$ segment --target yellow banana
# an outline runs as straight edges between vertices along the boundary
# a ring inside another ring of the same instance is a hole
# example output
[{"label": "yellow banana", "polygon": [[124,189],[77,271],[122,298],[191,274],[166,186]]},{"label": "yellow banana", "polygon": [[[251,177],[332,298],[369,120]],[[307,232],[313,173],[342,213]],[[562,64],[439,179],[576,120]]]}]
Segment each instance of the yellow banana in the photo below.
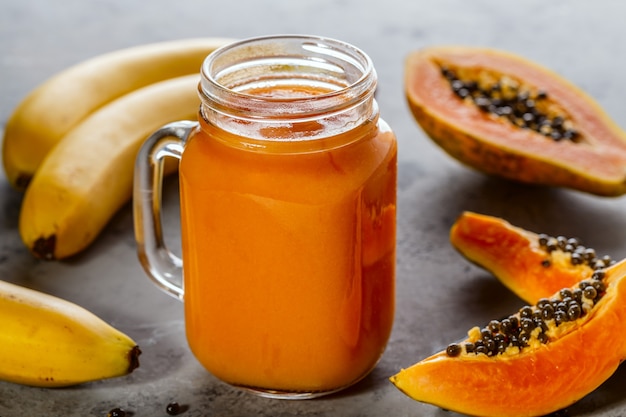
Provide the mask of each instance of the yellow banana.
[{"label": "yellow banana", "polygon": [[107,53],[80,63],[57,74],[32,91],[16,108],[8,120],[5,128],[3,146],[3,163],[7,178],[14,187],[23,191],[47,153],[64,135],[92,112],[115,99],[136,89],[167,79],[199,72],[202,61],[211,52],[231,40],[223,38],[203,38],[172,41],[143,45]]},{"label": "yellow banana", "polygon": [[95,112],[68,133],[49,153],[35,174],[24,196],[19,219],[19,230],[23,241],[35,256],[44,259],[62,259],[80,252],[92,242],[110,219],[132,196],[134,164],[137,152],[145,139],[154,131],[171,121],[196,119],[200,101],[197,92],[200,75],[196,74],[177,78],[153,84],[121,97]]},{"label": "yellow banana", "polygon": [[68,386],[103,379],[126,375],[139,366],[138,357],[141,351],[132,339],[87,310],[75,304],[57,297],[0,280],[0,380],[33,386],[48,387]]}]

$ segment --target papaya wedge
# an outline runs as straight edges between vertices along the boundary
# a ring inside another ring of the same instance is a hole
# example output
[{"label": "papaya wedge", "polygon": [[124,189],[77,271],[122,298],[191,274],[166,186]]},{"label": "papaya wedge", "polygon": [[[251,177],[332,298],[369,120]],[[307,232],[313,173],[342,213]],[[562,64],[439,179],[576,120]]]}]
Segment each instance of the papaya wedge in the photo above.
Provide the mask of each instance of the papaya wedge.
[{"label": "papaya wedge", "polygon": [[555,72],[520,56],[496,49],[458,46],[433,46],[409,53],[405,63],[405,92],[409,106],[415,119],[427,135],[448,154],[467,166],[487,174],[531,184],[569,188],[601,196],[616,196],[626,194],[626,134],[609,116],[591,96]]},{"label": "papaya wedge", "polygon": [[[468,415],[488,417],[526,417],[547,415],[573,404],[594,390],[612,375],[626,355],[626,338],[614,336],[626,334],[626,259],[608,267],[594,277],[585,279],[586,271],[579,269],[581,282],[566,290],[562,289],[548,298],[543,298],[534,305],[524,307],[506,319],[492,321],[483,328],[475,327],[469,331],[467,339],[402,370],[389,379],[395,386],[412,399]],[[569,309],[578,311],[569,317]],[[566,305],[566,313],[561,309],[560,305]]]},{"label": "papaya wedge", "polygon": [[461,214],[450,229],[450,243],[467,259],[492,273],[509,289],[528,303],[536,303],[541,297],[547,297],[563,288],[569,287],[580,281],[591,277],[595,270],[608,266],[614,262],[607,256],[599,257],[592,248],[586,247],[577,239],[560,236],[554,237],[532,232],[513,225],[500,218],[467,211]]}]

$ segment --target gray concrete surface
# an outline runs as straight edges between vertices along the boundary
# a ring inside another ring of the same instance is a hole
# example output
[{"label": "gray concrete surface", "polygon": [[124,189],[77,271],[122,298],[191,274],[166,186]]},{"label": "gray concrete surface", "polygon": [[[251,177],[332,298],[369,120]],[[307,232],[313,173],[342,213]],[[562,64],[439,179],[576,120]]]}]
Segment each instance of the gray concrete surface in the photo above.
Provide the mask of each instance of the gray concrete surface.
[{"label": "gray concrete surface", "polygon": [[[340,394],[311,401],[294,402],[263,399],[227,387],[205,372],[191,355],[184,340],[182,305],[153,286],[142,272],[135,254],[130,206],[123,207],[89,251],[65,262],[35,261],[20,242],[17,226],[21,195],[10,188],[0,172],[0,278],[61,296],[84,306],[137,339],[143,350],[141,367],[128,377],[64,389],[37,389],[0,382],[0,417],[103,416],[113,407],[124,407],[136,417],[166,416],[165,407],[171,400],[190,406],[184,416],[406,416],[451,417],[455,414],[407,399],[386,380],[390,375],[463,336],[469,327],[512,312],[523,304],[487,273],[469,264],[449,246],[448,229],[460,211],[469,210],[500,216],[531,230],[579,237],[599,252],[620,259],[626,256],[626,197],[607,199],[559,189],[525,186],[487,177],[464,168],[429,141],[410,116],[402,92],[403,61],[408,51],[433,44],[460,44],[496,47],[516,52],[556,70],[594,96],[619,125],[626,127],[626,50],[625,3],[617,0],[573,1],[405,0],[302,0],[298,1],[104,0],[0,0],[0,122],[3,126],[11,111],[29,90],[56,72],[97,54],[141,43],[198,36],[243,37],[275,33],[309,33],[339,38],[361,47],[373,57],[380,79],[378,97],[383,117],[392,125],[399,139],[397,314],[389,347],[377,368],[364,381]],[[593,416],[616,417],[626,415],[626,370],[622,367],[610,380],[563,414],[572,417]],[[166,184],[166,232],[173,248],[178,244],[177,185],[172,180]]]}]

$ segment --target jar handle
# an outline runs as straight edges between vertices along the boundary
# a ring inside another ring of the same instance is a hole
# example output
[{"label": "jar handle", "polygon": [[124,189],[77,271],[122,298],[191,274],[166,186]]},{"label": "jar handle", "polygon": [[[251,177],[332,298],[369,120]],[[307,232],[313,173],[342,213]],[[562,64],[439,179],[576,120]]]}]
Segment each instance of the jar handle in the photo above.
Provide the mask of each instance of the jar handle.
[{"label": "jar handle", "polygon": [[167,248],[163,238],[161,214],[162,188],[165,157],[174,157],[180,160],[187,139],[196,126],[198,122],[181,121],[168,124],[156,131],[142,144],[136,159],[134,177],[133,203],[135,238],[140,262],[143,268],[150,278],[163,290],[170,295],[183,301],[184,292],[182,282],[182,260]]}]

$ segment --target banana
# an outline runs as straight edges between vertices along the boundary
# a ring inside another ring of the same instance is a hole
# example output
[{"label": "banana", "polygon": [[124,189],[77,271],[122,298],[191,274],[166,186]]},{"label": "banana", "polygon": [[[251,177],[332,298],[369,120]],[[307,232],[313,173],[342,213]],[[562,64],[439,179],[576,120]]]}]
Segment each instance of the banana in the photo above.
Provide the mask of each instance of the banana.
[{"label": "banana", "polygon": [[164,81],[142,88],[117,99],[93,113],[65,136],[48,154],[35,174],[23,198],[19,219],[19,229],[22,240],[36,257],[50,260],[66,258],[83,250],[94,240],[110,219],[131,197],[132,193],[135,157],[142,143],[153,132],[171,121],[196,119],[200,101],[197,92],[200,75],[196,74]]},{"label": "banana", "polygon": [[126,375],[139,366],[138,356],[142,353],[136,343],[128,336],[113,327],[86,309],[61,298],[0,280],[0,379],[19,384],[43,387],[54,387],[67,386]]},{"label": "banana", "polygon": [[202,38],[198,39],[187,39],[136,46],[101,55],[75,65],[57,74],[36,88],[19,103],[8,120],[5,128],[3,146],[3,163],[7,178],[16,189],[24,190],[47,153],[66,133],[95,110],[119,97],[144,86],[171,78],[198,73],[202,62],[209,53],[230,41],[226,38]]}]

